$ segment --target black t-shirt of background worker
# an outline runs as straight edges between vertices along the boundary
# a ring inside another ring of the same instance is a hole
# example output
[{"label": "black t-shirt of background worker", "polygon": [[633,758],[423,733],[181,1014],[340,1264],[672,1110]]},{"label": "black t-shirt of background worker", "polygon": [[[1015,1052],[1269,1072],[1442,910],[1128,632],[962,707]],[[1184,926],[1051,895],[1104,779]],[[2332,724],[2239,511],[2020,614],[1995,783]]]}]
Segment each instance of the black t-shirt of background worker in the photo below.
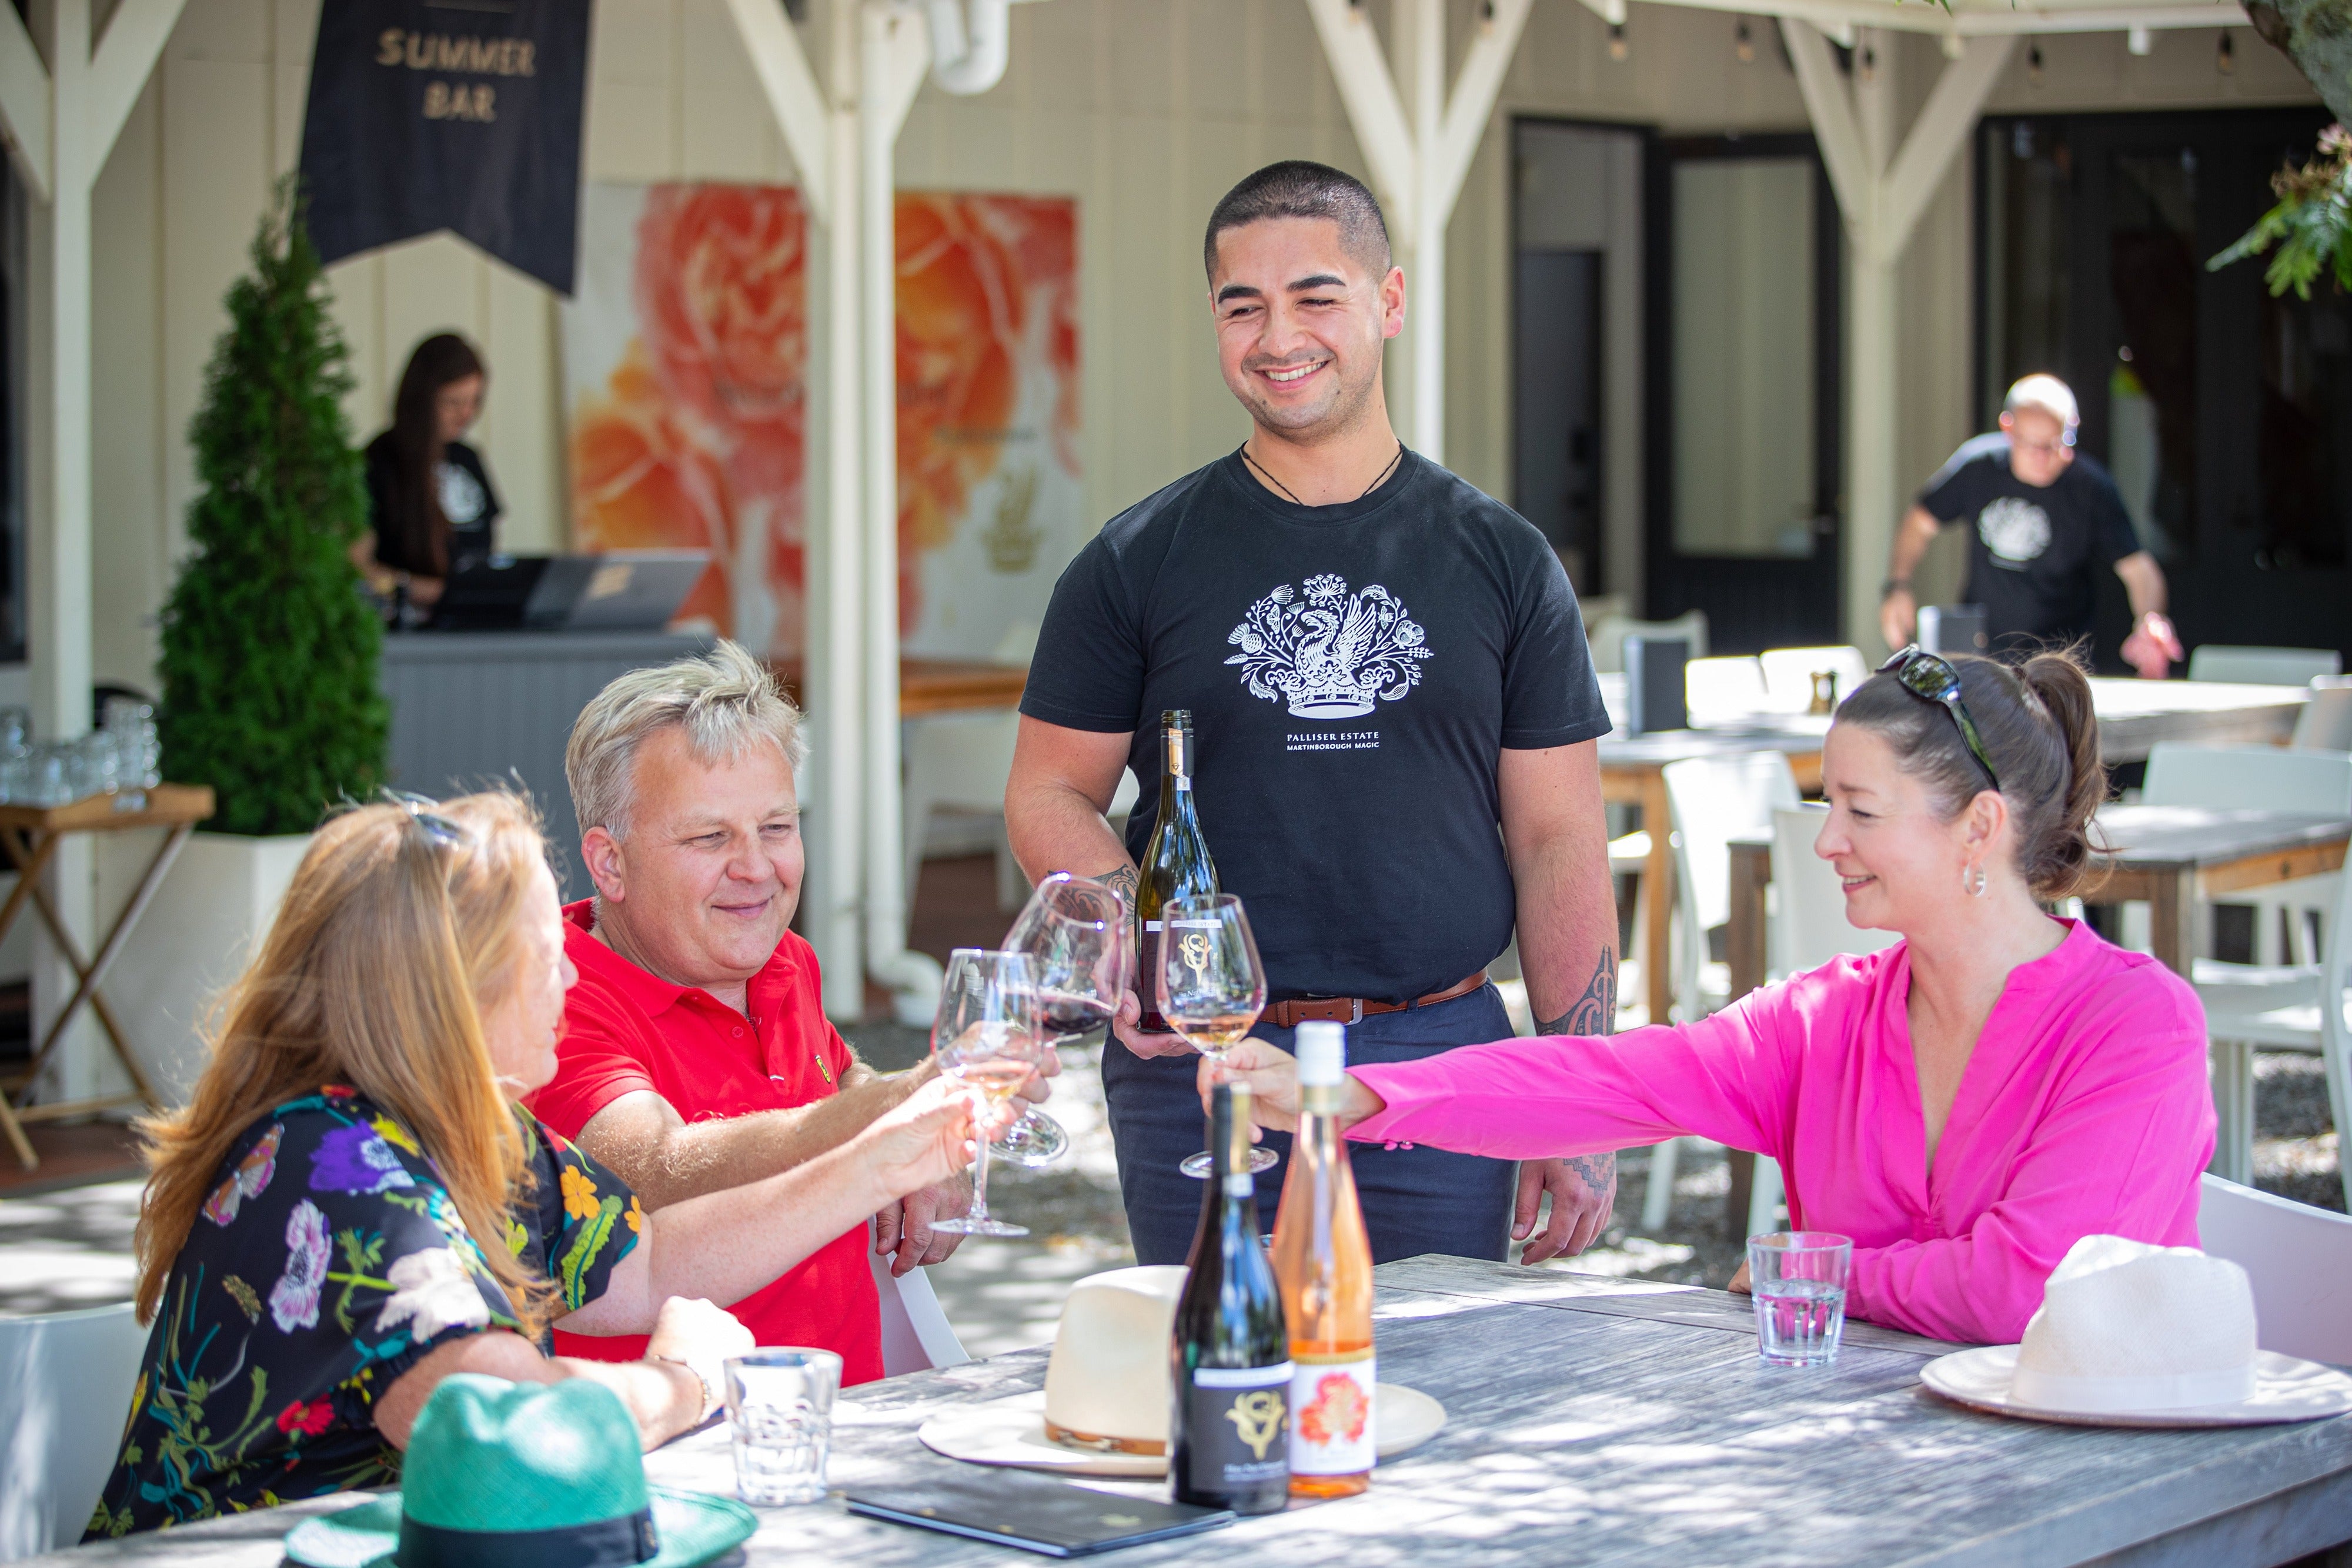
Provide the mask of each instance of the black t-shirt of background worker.
[{"label": "black t-shirt of background worker", "polygon": [[2096,574],[2142,549],[2116,486],[2102,465],[2080,453],[2047,487],[2027,485],[2011,472],[2008,437],[1997,431],[1965,443],[1923,489],[1917,503],[1946,526],[1965,520],[1972,526],[1966,601],[1986,608],[1988,639],[1995,649],[2048,643],[2064,643],[2094,634]]},{"label": "black t-shirt of background worker", "polygon": [[1274,497],[1232,455],[1184,477],[1114,518],[1075,559],[1056,584],[1020,708],[1032,718],[1078,730],[1135,733],[1129,761],[1143,789],[1128,824],[1127,847],[1139,860],[1158,810],[1161,710],[1188,707],[1195,716],[1195,805],[1223,890],[1244,899],[1276,998],[1312,993],[1402,1001],[1453,985],[1494,959],[1512,938],[1515,892],[1499,836],[1498,753],[1591,740],[1609,729],[1574,597],[1558,559],[1536,528],[1444,469],[1408,452],[1390,479],[1357,502],[1309,508]]},{"label": "black t-shirt of background worker", "polygon": [[[453,571],[488,556],[494,549],[493,527],[504,509],[478,453],[464,442],[446,442],[437,475],[437,499],[450,528],[446,571]],[[383,567],[424,576],[443,576],[446,570],[405,544],[402,530],[390,521],[401,506],[405,484],[392,431],[385,431],[364,448],[365,479],[370,503],[370,525],[376,534],[375,559]]]}]

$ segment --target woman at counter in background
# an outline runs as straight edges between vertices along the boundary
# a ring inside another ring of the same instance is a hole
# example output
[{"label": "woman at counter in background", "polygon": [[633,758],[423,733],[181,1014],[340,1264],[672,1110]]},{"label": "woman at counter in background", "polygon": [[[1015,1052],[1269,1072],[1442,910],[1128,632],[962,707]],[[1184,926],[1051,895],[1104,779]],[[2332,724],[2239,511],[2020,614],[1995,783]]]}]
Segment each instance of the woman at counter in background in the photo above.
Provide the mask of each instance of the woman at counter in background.
[{"label": "woman at counter in background", "polygon": [[479,357],[462,336],[443,332],[425,339],[413,351],[398,387],[392,424],[364,449],[370,529],[352,549],[371,591],[387,601],[429,610],[438,600],[450,572],[493,551],[493,525],[503,510],[478,454],[461,439],[478,417],[487,377]]}]

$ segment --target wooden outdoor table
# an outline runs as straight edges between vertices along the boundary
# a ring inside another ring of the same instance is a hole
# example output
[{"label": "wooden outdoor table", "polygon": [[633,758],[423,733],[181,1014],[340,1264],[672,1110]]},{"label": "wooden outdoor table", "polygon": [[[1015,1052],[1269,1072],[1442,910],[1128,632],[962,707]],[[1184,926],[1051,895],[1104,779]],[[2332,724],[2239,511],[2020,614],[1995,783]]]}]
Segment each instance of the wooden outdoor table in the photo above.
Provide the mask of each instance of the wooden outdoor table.
[{"label": "wooden outdoor table", "polygon": [[[1379,1268],[1380,1374],[1441,1399],[1449,1423],[1432,1442],[1381,1467],[1369,1493],[1118,1553],[1118,1563],[1459,1564],[1895,1565],[2274,1564],[2352,1536],[2352,1420],[2204,1431],[2106,1430],[2011,1421],[1948,1406],[1917,1385],[1921,1365],[1954,1346],[1853,1322],[1835,1366],[1793,1371],[1761,1364],[1748,1299],[1711,1291],[1425,1256]],[[908,1483],[965,1470],[919,1446],[915,1428],[941,1409],[1039,1389],[1048,1357],[1041,1348],[847,1390],[837,1411],[830,1477],[835,1488]],[[1036,1562],[1014,1550],[859,1518],[834,1503],[764,1511],[745,1556],[756,1567],[856,1563],[866,1568],[964,1568]],[[181,1563],[266,1568],[295,1520],[356,1501],[346,1494],[40,1558],[50,1564]],[[691,1435],[646,1458],[654,1484],[718,1492],[732,1490],[731,1462],[723,1427]],[[1138,1496],[1165,1495],[1159,1483],[1100,1483]]]},{"label": "wooden outdoor table", "polygon": [[[983,661],[904,656],[900,661],[900,717],[908,718],[950,712],[1003,710],[1017,707],[1025,686],[1027,666]],[[801,706],[807,706],[801,696],[803,665],[800,660],[774,661],[772,665]]]},{"label": "wooden outdoor table", "polygon": [[[0,1126],[24,1169],[34,1170],[39,1164],[22,1124],[74,1117],[124,1104],[157,1105],[121,1024],[101,990],[102,981],[195,825],[215,814],[215,795],[211,787],[163,784],[149,790],[143,810],[116,810],[116,797],[98,795],[63,806],[0,805],[0,848],[18,881],[0,907],[0,938],[5,936],[28,902],[35,907],[56,946],[77,975],[77,988],[39,1040],[24,1072],[0,1083]],[[93,956],[87,960],[41,884],[42,873],[64,837],[75,833],[116,831],[154,827],[169,830]],[[130,1092],[45,1103],[30,1103],[42,1070],[71,1022],[86,1004],[98,1019],[133,1088]]]}]

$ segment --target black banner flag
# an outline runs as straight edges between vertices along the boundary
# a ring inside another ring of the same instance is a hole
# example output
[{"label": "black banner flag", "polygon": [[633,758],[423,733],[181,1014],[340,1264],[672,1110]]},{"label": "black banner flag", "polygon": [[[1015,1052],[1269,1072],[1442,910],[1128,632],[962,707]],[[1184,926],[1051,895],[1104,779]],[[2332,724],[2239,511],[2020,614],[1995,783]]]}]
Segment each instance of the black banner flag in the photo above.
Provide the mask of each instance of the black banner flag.
[{"label": "black banner flag", "polygon": [[573,287],[582,134],[592,0],[327,0],[320,12],[300,158],[310,234],[325,261],[446,229],[569,296]]}]

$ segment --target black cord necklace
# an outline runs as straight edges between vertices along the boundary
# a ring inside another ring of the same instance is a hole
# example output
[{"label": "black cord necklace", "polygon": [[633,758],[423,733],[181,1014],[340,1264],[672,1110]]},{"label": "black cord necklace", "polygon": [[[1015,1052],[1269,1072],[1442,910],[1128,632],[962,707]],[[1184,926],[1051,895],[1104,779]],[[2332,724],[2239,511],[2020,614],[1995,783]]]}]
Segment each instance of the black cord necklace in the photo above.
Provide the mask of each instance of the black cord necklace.
[{"label": "black cord necklace", "polygon": [[[1303,507],[1307,506],[1250,454],[1245,442],[1238,450],[1244,460],[1287,499]],[[1360,500],[1381,486],[1402,461],[1405,450],[1400,439],[1395,454],[1356,499]]]}]

